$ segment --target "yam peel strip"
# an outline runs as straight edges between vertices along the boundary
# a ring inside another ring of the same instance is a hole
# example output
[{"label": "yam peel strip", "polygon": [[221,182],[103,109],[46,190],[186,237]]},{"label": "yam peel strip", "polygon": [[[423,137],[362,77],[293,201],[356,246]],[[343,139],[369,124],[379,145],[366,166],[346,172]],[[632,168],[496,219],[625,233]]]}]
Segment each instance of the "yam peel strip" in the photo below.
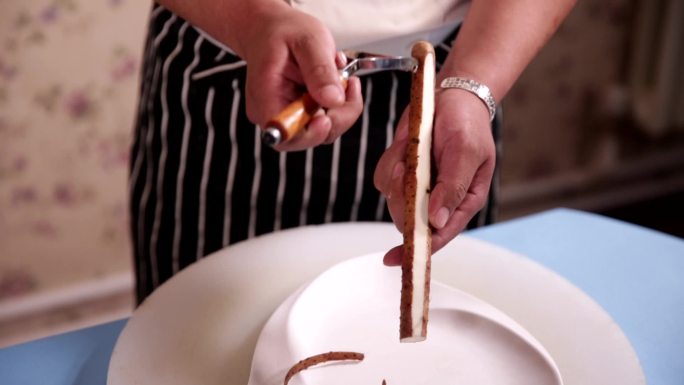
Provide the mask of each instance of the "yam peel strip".
[{"label": "yam peel strip", "polygon": [[353,360],[354,361],[362,361],[364,358],[364,354],[356,352],[348,352],[333,351],[316,355],[301,360],[294,365],[290,369],[287,373],[284,380],[284,385],[287,385],[292,377],[298,373],[311,367],[317,365],[328,362]]}]

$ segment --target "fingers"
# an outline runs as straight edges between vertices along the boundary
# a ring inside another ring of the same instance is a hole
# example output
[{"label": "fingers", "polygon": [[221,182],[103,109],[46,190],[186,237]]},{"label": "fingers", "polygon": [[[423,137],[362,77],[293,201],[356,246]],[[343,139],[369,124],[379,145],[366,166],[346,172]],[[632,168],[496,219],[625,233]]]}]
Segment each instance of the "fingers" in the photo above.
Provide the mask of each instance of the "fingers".
[{"label": "fingers", "polygon": [[364,106],[361,91],[361,85],[359,77],[352,77],[348,79],[346,93],[346,101],[342,106],[329,109],[326,114],[331,121],[331,127],[324,143],[330,144],[350,128],[358,119],[362,112]]},{"label": "fingers", "polygon": [[290,42],[290,49],[301,71],[306,88],[313,98],[324,108],[340,107],[345,102],[345,93],[340,81],[340,77],[336,61],[338,60],[334,42],[329,33],[316,33],[312,30],[307,33],[299,35]]},{"label": "fingers", "polygon": [[390,146],[383,154],[379,160],[374,173],[374,184],[376,188],[387,197],[390,190],[393,172],[395,165],[399,162],[403,162],[405,158],[408,133],[408,109],[406,109],[402,115],[397,126],[394,140]]},{"label": "fingers", "polygon": [[374,175],[374,186],[385,196],[389,213],[396,227],[400,232],[403,231],[404,215],[404,186],[405,160],[408,131],[408,108],[402,116],[398,124],[393,143],[390,146],[383,154],[377,164]]},{"label": "fingers", "polygon": [[[448,213],[448,217],[444,219],[444,223],[439,229],[432,225],[432,253],[437,252],[460,233],[461,233],[471,219],[484,205],[488,196],[493,170],[493,164],[486,163],[476,172],[463,198],[455,208]],[[389,189],[388,208],[395,224],[399,230],[403,232],[404,212],[403,174],[404,170],[403,162],[399,162],[395,169],[397,174],[401,173],[401,178],[396,174]],[[384,258],[384,264],[389,266],[400,265],[403,257],[403,248],[399,246],[387,252]],[[448,193],[440,189],[437,194],[432,193],[430,205],[433,206],[433,199],[439,200],[443,198],[440,192]],[[431,215],[431,222],[433,219],[434,215]]]},{"label": "fingers", "polygon": [[391,175],[392,178],[390,184],[388,192],[386,194],[386,199],[389,212],[396,227],[401,233],[403,231],[405,216],[405,198],[404,189],[405,185],[404,183],[405,163],[402,161],[395,164]]},{"label": "fingers", "polygon": [[387,252],[383,258],[383,263],[387,266],[398,266],[402,264],[403,252],[403,246],[399,245],[391,249]]},{"label": "fingers", "polygon": [[282,49],[272,48],[267,58],[256,59],[247,66],[247,73],[245,89],[246,111],[248,119],[255,124],[263,126],[267,121],[275,116],[292,102],[302,96],[305,90],[301,85],[301,78],[295,64],[288,60],[288,52],[280,47]]},{"label": "fingers", "polygon": [[466,113],[477,109],[469,109],[459,115],[458,122],[447,113],[436,116],[435,129],[434,154],[437,172],[436,181],[431,194],[429,205],[429,219],[433,229],[432,245],[434,253],[459,234],[478,211],[484,206],[488,195],[496,159],[494,143],[489,122],[484,114],[475,114],[470,116]]},{"label": "fingers", "polygon": [[[483,158],[465,150],[460,151],[456,150],[443,155],[438,164],[438,171],[437,182],[431,194],[429,205],[429,214],[430,222],[433,227],[432,247],[434,253],[438,250],[461,232],[472,218],[485,204],[488,194],[494,169],[494,155]],[[462,153],[456,156],[455,153]]]},{"label": "fingers", "polygon": [[363,109],[363,100],[361,94],[361,85],[360,80],[356,77],[351,77],[348,81],[348,85],[346,91],[346,101],[341,106],[327,110],[327,112],[321,109],[301,132],[295,136],[290,140],[275,147],[279,151],[297,151],[302,150],[322,144],[330,144],[350,128],[356,121],[360,115]]},{"label": "fingers", "polygon": [[445,145],[448,150],[444,150],[436,159],[437,167],[437,175],[435,179],[435,183],[430,196],[429,212],[430,224],[438,230],[444,227],[454,211],[464,200],[470,189],[471,183],[479,166],[480,159],[473,157],[470,149],[466,149],[460,138],[448,138]]},{"label": "fingers", "polygon": [[[495,150],[489,122],[486,115],[482,113],[479,101],[471,95],[466,93],[458,93],[448,94],[442,93],[437,104],[434,133],[433,152],[436,165],[437,173],[429,204],[429,215],[431,225],[438,230],[445,227],[457,208],[461,207],[468,194],[472,193],[477,184],[475,179],[478,174],[478,181],[484,177],[491,180],[495,159]],[[475,215],[476,210],[471,213]]]},{"label": "fingers", "polygon": [[432,253],[436,252],[443,247],[465,229],[466,226],[473,217],[484,205],[487,199],[491,182],[491,176],[493,172],[493,166],[483,165],[474,178],[470,189],[461,203],[454,211],[443,228],[439,229],[433,229],[432,242]]}]

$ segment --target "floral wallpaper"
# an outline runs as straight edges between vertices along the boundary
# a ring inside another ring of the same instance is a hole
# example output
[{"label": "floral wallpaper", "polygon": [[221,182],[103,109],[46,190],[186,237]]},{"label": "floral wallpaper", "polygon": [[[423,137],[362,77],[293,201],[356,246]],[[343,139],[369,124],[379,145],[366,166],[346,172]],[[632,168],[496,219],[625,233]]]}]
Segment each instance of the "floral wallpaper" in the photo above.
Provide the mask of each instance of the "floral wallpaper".
[{"label": "floral wallpaper", "polygon": [[32,291],[46,290],[82,280],[128,271],[130,266],[126,224],[126,180],[129,138],[135,106],[137,74],[145,21],[149,4],[145,2],[116,0],[87,1],[81,0],[0,1],[0,301]]},{"label": "floral wallpaper", "polygon": [[[0,301],[85,280],[130,271],[131,265],[126,222],[126,180],[129,142],[137,95],[137,81],[145,24],[150,4],[146,1],[120,0],[40,0],[8,1],[0,1]],[[627,0],[587,0],[579,2],[567,21],[525,73],[505,102],[504,155],[501,187],[581,168],[593,135],[583,122],[590,97],[620,79],[624,64],[625,42],[629,37],[629,18],[634,2]]]}]

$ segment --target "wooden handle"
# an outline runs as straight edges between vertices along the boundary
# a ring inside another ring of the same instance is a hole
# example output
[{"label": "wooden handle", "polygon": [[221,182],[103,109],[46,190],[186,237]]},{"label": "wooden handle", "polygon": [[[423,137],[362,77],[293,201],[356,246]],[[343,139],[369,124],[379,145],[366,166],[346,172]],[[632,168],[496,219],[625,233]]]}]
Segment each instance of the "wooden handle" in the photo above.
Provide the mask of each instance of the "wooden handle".
[{"label": "wooden handle", "polygon": [[[294,101],[273,118],[267,122],[266,129],[277,129],[280,133],[280,138],[279,142],[274,144],[286,142],[299,133],[311,120],[321,107],[308,92],[303,94],[300,98]],[[341,84],[345,90],[347,86],[347,79],[341,76]]]}]

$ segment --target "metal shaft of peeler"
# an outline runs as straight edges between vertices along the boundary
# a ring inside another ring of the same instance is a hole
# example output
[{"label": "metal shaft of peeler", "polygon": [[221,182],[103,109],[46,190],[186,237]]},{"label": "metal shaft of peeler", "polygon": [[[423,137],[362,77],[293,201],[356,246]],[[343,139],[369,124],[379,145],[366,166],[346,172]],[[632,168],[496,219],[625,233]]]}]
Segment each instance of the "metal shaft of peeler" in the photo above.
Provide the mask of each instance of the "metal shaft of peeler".
[{"label": "metal shaft of peeler", "polygon": [[[305,93],[298,99],[294,101],[273,118],[267,122],[266,126],[262,132],[262,141],[270,146],[275,146],[291,139],[304,129],[321,107],[309,93]],[[341,84],[345,90],[347,86],[347,76],[341,76]]]}]

